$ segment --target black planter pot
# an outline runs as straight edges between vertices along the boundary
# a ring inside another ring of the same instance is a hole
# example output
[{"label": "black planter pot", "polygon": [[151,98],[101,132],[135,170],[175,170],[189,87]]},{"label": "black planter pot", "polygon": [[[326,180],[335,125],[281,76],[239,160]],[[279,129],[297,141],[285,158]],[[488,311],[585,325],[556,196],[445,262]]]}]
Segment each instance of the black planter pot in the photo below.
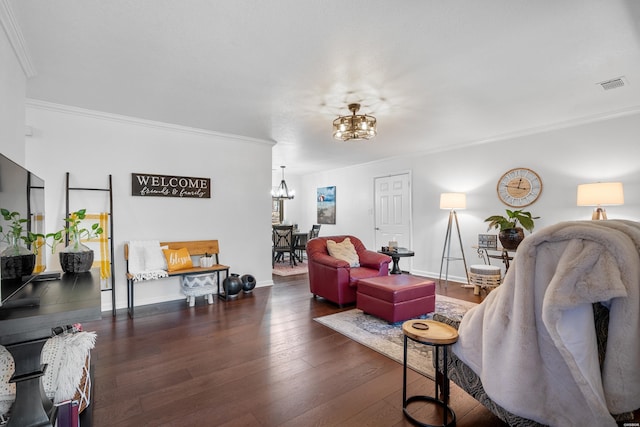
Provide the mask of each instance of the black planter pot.
[{"label": "black planter pot", "polygon": [[60,263],[62,270],[66,273],[77,273],[88,272],[91,268],[94,258],[94,253],[92,249],[88,251],[74,252],[60,252],[59,255]]},{"label": "black planter pot", "polygon": [[521,241],[524,239],[524,233],[522,228],[516,227],[517,228],[506,229],[499,232],[499,239],[503,247],[508,250],[516,250]]},{"label": "black planter pot", "polygon": [[228,277],[224,279],[223,284],[223,288],[227,299],[232,299],[237,297],[239,293],[243,290],[243,283],[241,279],[238,274],[231,273]]},{"label": "black planter pot", "polygon": [[36,254],[26,254],[24,255],[6,256],[2,256],[0,260],[1,262],[1,276],[3,280],[21,279],[24,276],[28,276],[32,274],[36,263]]},{"label": "black planter pot", "polygon": [[247,274],[246,274],[240,277],[243,285],[242,289],[245,294],[253,292],[252,291],[256,285],[256,280],[253,275]]}]

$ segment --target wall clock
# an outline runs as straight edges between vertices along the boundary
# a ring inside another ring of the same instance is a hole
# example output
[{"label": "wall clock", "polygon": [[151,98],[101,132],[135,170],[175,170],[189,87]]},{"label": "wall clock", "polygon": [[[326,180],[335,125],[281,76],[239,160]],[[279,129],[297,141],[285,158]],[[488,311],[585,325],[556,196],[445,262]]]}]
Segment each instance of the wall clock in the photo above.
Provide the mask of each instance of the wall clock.
[{"label": "wall clock", "polygon": [[498,196],[502,202],[511,207],[520,208],[533,204],[539,197],[542,191],[543,184],[539,175],[531,169],[525,168],[514,168],[504,173],[499,180],[497,184],[497,190]]}]

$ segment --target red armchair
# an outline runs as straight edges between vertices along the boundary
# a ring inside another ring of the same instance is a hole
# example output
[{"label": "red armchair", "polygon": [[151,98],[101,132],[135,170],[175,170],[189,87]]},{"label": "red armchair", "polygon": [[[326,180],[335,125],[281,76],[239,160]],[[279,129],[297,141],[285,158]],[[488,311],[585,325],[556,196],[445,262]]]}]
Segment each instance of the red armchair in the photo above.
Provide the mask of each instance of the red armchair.
[{"label": "red armchair", "polygon": [[[314,238],[307,243],[307,250],[310,290],[314,297],[319,296],[331,301],[341,306],[356,301],[357,282],[361,279],[379,276],[385,276],[389,274],[390,257],[373,251],[367,250],[359,239],[353,236],[343,235],[341,236],[326,236]],[[348,262],[331,257],[327,249],[327,240],[332,240],[339,243],[348,237],[354,246],[359,258],[360,267],[350,267]]]}]

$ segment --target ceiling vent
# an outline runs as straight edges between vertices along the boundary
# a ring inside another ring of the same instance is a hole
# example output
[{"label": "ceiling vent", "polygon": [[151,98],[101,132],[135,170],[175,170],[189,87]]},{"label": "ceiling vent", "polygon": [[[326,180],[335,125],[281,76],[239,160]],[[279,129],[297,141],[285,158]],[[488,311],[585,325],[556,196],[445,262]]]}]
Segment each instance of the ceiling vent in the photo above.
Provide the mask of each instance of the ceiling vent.
[{"label": "ceiling vent", "polygon": [[597,83],[605,90],[609,90],[625,86],[626,82],[624,77],[621,77]]}]

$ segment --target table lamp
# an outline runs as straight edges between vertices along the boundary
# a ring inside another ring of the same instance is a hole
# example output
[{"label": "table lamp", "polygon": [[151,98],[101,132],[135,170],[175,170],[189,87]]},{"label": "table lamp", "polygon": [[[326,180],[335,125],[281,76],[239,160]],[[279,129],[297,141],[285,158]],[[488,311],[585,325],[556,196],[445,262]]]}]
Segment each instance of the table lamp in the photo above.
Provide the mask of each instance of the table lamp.
[{"label": "table lamp", "polygon": [[595,206],[592,216],[592,220],[607,220],[606,210],[601,206],[606,205],[620,205],[624,204],[623,184],[620,182],[608,182],[604,183],[595,183],[578,185],[577,190],[577,206]]}]

